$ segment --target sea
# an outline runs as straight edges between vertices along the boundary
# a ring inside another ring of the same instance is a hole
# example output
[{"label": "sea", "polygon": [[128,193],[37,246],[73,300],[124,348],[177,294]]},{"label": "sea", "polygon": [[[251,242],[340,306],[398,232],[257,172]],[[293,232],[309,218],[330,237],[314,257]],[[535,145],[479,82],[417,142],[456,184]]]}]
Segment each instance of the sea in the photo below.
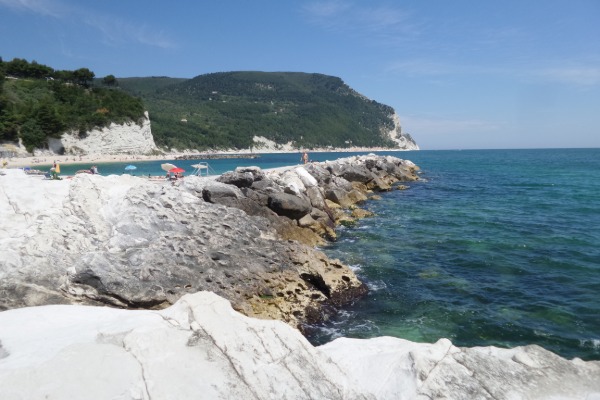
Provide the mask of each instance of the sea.
[{"label": "sea", "polygon": [[[307,328],[309,340],[317,346],[342,336],[360,338],[391,336],[418,342],[433,342],[447,337],[457,346],[486,346],[511,347],[536,344],[567,358],[578,357],[585,360],[600,360],[600,149],[528,149],[524,150],[476,150],[381,152],[413,161],[420,167],[420,181],[408,183],[409,189],[381,193],[381,200],[369,200],[363,207],[373,212],[375,216],[361,220],[354,225],[338,227],[338,240],[322,248],[325,253],[346,263],[369,288],[368,295],[343,309],[327,321]],[[239,166],[271,168],[301,163],[299,154],[263,154],[254,159],[191,160],[171,162],[189,172],[198,161],[208,161],[213,173],[220,174]],[[126,165],[132,164],[136,175],[161,175],[160,162],[132,162],[128,163],[99,164],[102,174],[123,173]],[[311,161],[326,161],[361,153],[310,153]],[[88,166],[63,166],[62,173],[67,174]]]}]

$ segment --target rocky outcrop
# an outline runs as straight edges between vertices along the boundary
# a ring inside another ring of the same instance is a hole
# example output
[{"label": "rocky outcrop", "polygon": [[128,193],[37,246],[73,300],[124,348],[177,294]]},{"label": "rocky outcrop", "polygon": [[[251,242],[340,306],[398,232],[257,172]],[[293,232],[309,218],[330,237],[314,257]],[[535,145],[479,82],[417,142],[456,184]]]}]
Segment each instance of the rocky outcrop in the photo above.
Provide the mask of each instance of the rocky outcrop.
[{"label": "rocky outcrop", "polygon": [[392,120],[394,127],[389,131],[382,132],[389,137],[393,141],[398,145],[398,149],[407,150],[419,150],[419,147],[410,134],[402,132],[399,116],[395,113],[390,116]]},{"label": "rocky outcrop", "polygon": [[[373,192],[388,191],[399,182],[418,180],[418,167],[409,161],[389,156],[385,157],[372,155],[343,158],[331,162],[311,163],[304,166],[270,171],[266,173],[255,167],[244,167],[222,175],[216,181],[237,187],[239,191],[234,200],[229,196],[213,196],[209,193],[204,197],[208,201],[242,209],[249,215],[259,215],[270,220],[272,225],[283,238],[298,240],[309,245],[322,244],[322,238],[335,239],[334,226],[342,221],[347,222],[370,215],[366,213],[350,210],[368,199],[367,195]],[[312,235],[297,227],[310,229]]]},{"label": "rocky outcrop", "polygon": [[225,300],[211,293],[203,292],[182,297],[175,305],[162,311],[140,310],[117,310],[104,307],[50,306],[11,310],[0,313],[0,399],[154,399],[358,399],[398,400],[429,399],[596,399],[600,397],[600,363],[563,359],[537,346],[526,346],[513,349],[486,348],[457,348],[444,338],[434,344],[416,343],[389,337],[364,340],[342,338],[320,347],[313,347],[295,330],[278,321],[259,320],[245,317],[234,311]]},{"label": "rocky outcrop", "polygon": [[[414,164],[391,157],[365,156],[283,170],[264,172],[257,168],[246,168],[224,175],[216,180],[191,176],[178,185],[162,184],[130,176],[98,176],[81,174],[70,180],[52,181],[28,178],[20,171],[12,170],[0,179],[1,215],[0,243],[4,252],[0,262],[0,309],[61,303],[104,304],[116,307],[160,309],[175,303],[181,296],[203,290],[212,291],[230,300],[236,309],[250,316],[281,319],[296,327],[323,319],[337,307],[364,295],[366,288],[348,267],[309,246],[323,241],[321,236],[334,237],[333,227],[345,211],[340,207],[364,200],[368,184],[376,191],[381,183],[387,188],[392,182],[416,178]],[[325,198],[333,191],[339,204]],[[356,179],[355,185],[346,179]]]},{"label": "rocky outcrop", "polygon": [[364,391],[379,399],[486,399],[490,400],[505,399],[590,399],[600,396],[600,362],[585,362],[579,359],[566,360],[538,346],[534,345],[505,349],[490,347],[461,348],[453,346],[447,338],[432,344],[414,343],[406,340],[388,337],[381,337],[368,340],[340,338],[319,348],[355,382],[359,382]]},{"label": "rocky outcrop", "polygon": [[147,112],[145,112],[144,117],[139,123],[132,122],[123,124],[116,124],[112,123],[107,127],[99,129],[94,129],[83,134],[75,131],[64,133],[60,139],[55,139],[49,138],[49,148],[53,153],[74,155],[97,154],[107,155],[120,154],[149,154],[158,151],[151,132],[151,123]]}]

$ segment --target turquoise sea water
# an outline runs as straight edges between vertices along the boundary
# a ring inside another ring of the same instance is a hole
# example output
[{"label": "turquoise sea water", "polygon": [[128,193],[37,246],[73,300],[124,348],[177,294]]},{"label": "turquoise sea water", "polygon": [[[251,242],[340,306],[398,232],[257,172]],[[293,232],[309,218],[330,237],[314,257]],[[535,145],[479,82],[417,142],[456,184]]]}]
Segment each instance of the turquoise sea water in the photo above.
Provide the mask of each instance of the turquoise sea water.
[{"label": "turquoise sea water", "polygon": [[[192,173],[194,169],[192,165],[202,162],[208,162],[212,172],[218,174],[233,170],[239,166],[258,166],[264,169],[300,164],[301,153],[291,154],[274,153],[272,154],[260,154],[258,158],[220,159],[206,160],[202,159],[194,160],[174,160],[152,161],[142,161],[132,160],[125,162],[120,162],[97,164],[92,163],[72,165],[61,165],[61,175],[72,175],[77,171],[83,169],[88,169],[93,165],[97,165],[101,175],[120,174],[126,173],[125,167],[129,165],[134,165],[137,169],[126,172],[137,176],[146,176],[150,174],[154,176],[161,176],[165,174],[160,165],[167,162],[173,164],[186,170],[186,174]],[[353,155],[367,153],[350,153],[330,152],[328,153],[311,153],[309,158],[313,161],[321,161],[332,160]],[[393,154],[401,158],[407,152],[383,152],[386,154]],[[39,167],[40,170],[50,169],[51,165]]]},{"label": "turquoise sea water", "polygon": [[[323,250],[350,265],[371,289],[369,295],[346,309],[327,323],[314,327],[309,339],[317,345],[339,336],[366,337],[389,335],[417,341],[433,342],[445,336],[459,346],[492,345],[506,347],[535,343],[566,357],[600,360],[600,149],[552,149],[548,150],[492,150],[399,152],[391,154],[414,161],[422,170],[420,182],[410,183],[410,190],[383,193],[382,200],[368,202],[365,207],[376,213],[375,217],[363,220],[352,228],[339,228],[339,240]],[[268,154],[256,159],[207,160],[219,175],[242,164],[271,168],[299,163],[301,154]],[[137,165],[136,175],[161,175],[160,162],[133,162],[99,165],[101,174],[122,173],[126,164]],[[311,153],[311,159],[317,161],[346,157],[351,153]],[[189,171],[198,160],[173,162]],[[62,167],[62,173],[67,174],[91,165]]]},{"label": "turquoise sea water", "polygon": [[345,310],[337,317],[315,330],[311,339],[315,343],[322,343],[338,336],[365,337],[387,335],[431,343],[445,336],[459,346],[493,345],[507,347],[534,343],[569,358],[600,359],[600,149],[554,149],[547,150],[425,151],[401,154],[421,166],[423,181],[410,184],[410,190],[386,193],[381,201],[370,201],[366,207],[377,215],[362,221],[353,228],[340,228],[338,241],[327,248],[326,252],[352,266],[371,289],[368,296]]}]

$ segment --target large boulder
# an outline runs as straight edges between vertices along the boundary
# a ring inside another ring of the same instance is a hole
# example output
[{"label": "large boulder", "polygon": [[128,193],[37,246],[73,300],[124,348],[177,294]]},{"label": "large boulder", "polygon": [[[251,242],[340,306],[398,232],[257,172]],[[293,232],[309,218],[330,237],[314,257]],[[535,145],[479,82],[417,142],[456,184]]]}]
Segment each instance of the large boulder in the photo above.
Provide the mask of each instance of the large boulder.
[{"label": "large boulder", "polygon": [[211,203],[219,203],[219,199],[228,198],[239,199],[244,197],[243,193],[236,186],[219,182],[211,181],[207,181],[202,187],[201,193],[204,200]]},{"label": "large boulder", "polygon": [[234,172],[227,172],[223,174],[219,177],[217,179],[218,182],[235,186],[239,188],[250,187],[254,181],[254,175],[250,172],[240,172],[236,171]]},{"label": "large boulder", "polygon": [[306,194],[312,206],[319,209],[324,210],[326,206],[325,203],[325,198],[322,192],[322,189],[318,187],[310,187],[306,189]]},{"label": "large boulder", "polygon": [[315,178],[320,185],[325,185],[330,183],[332,176],[331,172],[324,166],[319,163],[312,163],[303,167],[311,176]]},{"label": "large boulder", "polygon": [[319,183],[316,178],[312,175],[303,167],[298,167],[294,169],[295,173],[302,182],[303,184],[306,189],[318,187]]},{"label": "large boulder", "polygon": [[[49,304],[71,303],[105,305],[130,308],[164,308],[188,293],[207,290],[217,293],[231,301],[235,308],[247,314],[283,320],[294,326],[300,326],[308,313],[328,307],[333,301],[322,294],[322,288],[305,284],[302,265],[308,261],[326,280],[329,292],[342,291],[349,286],[339,275],[351,276],[350,286],[364,287],[350,269],[332,269],[327,257],[313,248],[280,240],[284,238],[302,239],[303,243],[316,244],[318,238],[312,230],[304,229],[244,196],[240,189],[207,178],[189,177],[179,186],[151,182],[138,177],[79,175],[70,180],[50,182],[27,178],[22,171],[10,171],[0,178],[0,190],[7,202],[0,202],[0,243],[3,250],[0,259],[0,309]],[[271,289],[291,286],[269,302],[259,296],[266,284]],[[208,203],[204,198],[217,202],[231,202],[234,206]],[[48,197],[44,202],[38,201],[41,195]],[[311,211],[309,204],[304,215]]]},{"label": "large boulder", "polygon": [[287,170],[282,173],[272,177],[276,182],[283,190],[285,192],[293,195],[300,196],[307,190],[302,180],[294,170]]},{"label": "large boulder", "polygon": [[279,215],[288,217],[296,220],[301,218],[307,214],[309,214],[312,208],[309,202],[303,198],[286,193],[274,193],[269,195],[268,204],[269,208]]},{"label": "large boulder", "polygon": [[373,175],[365,165],[343,165],[340,171],[336,174],[350,182],[356,182],[365,183],[369,181],[373,178]]},{"label": "large boulder", "polygon": [[246,188],[252,186],[252,183],[262,181],[265,177],[265,173],[258,167],[251,167],[239,167],[234,170],[236,171],[230,171],[223,174],[216,179],[218,181],[226,184],[233,185],[239,188]]},{"label": "large boulder", "polygon": [[251,173],[253,176],[254,181],[258,181],[264,179],[266,175],[264,171],[259,167],[253,166],[244,166],[240,167],[236,167],[235,172],[240,173]]}]

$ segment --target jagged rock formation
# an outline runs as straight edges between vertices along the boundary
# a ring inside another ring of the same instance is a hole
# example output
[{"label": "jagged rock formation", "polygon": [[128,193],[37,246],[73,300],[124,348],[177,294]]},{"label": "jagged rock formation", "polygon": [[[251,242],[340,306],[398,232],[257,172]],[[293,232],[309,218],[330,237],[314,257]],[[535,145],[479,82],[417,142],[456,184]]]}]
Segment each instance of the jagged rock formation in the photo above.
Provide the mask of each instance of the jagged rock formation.
[{"label": "jagged rock formation", "polygon": [[402,131],[399,117],[395,112],[391,117],[394,126],[392,130],[386,133],[389,138],[396,143],[397,143],[398,149],[405,150],[418,150],[420,149],[418,145],[414,140],[411,135],[403,132]]},{"label": "jagged rock formation", "polygon": [[[345,158],[330,162],[310,163],[302,167],[291,168],[266,174],[256,168],[239,168],[232,172],[224,174],[216,180],[237,187],[239,190],[235,196],[214,196],[211,200],[210,189],[205,192],[205,200],[243,209],[248,215],[259,215],[271,220],[282,237],[299,240],[307,244],[321,244],[321,237],[335,238],[334,228],[337,223],[351,219],[348,210],[367,200],[367,194],[374,191],[389,191],[396,182],[416,180],[418,167],[411,162],[393,157],[381,157],[369,155]],[[296,229],[296,225],[314,231],[314,236],[302,229]]]},{"label": "jagged rock formation", "polygon": [[151,130],[151,125],[148,113],[145,111],[145,118],[139,123],[131,122],[120,125],[112,123],[108,127],[94,129],[83,134],[74,131],[64,133],[60,139],[55,139],[49,138],[48,142],[49,148],[53,153],[74,155],[97,154],[107,155],[120,154],[151,154],[157,150]]},{"label": "jagged rock formation", "polygon": [[365,340],[340,338],[322,347],[313,347],[296,331],[280,322],[251,319],[236,313],[226,301],[211,293],[203,292],[185,296],[170,308],[160,311],[137,311],[75,306],[48,306],[0,312],[0,398],[5,399],[165,399],[378,399],[490,399],[596,399],[600,397],[600,362],[567,361],[537,346],[518,347],[514,349],[484,348],[456,348],[445,338],[434,344],[425,344],[387,337]]},{"label": "jagged rock formation", "polygon": [[0,262],[0,309],[63,303],[101,304],[131,308],[165,308],[187,293],[210,290],[230,300],[236,309],[248,315],[280,319],[294,326],[320,320],[335,307],[362,296],[366,289],[349,268],[306,245],[321,242],[320,234],[334,236],[333,225],[344,213],[343,209],[365,199],[367,190],[388,190],[391,184],[399,180],[416,179],[414,164],[392,157],[364,156],[266,173],[257,168],[238,169],[217,179],[188,177],[178,185],[162,184],[131,176],[110,176],[78,175],[71,180],[49,181],[26,177],[21,171],[11,171],[0,179],[0,225],[0,244],[4,252]]}]

